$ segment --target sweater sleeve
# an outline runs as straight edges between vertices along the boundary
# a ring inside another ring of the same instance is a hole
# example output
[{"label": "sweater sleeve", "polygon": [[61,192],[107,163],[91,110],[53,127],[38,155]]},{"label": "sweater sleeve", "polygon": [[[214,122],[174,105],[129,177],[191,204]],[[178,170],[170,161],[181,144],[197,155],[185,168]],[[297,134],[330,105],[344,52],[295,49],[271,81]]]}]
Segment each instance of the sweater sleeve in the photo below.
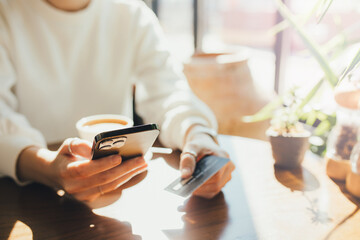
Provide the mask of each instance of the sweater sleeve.
[{"label": "sweater sleeve", "polygon": [[19,182],[16,175],[16,164],[19,153],[25,148],[33,145],[46,146],[46,142],[40,132],[31,127],[29,123],[25,117],[17,112],[16,111],[18,103],[13,91],[15,90],[16,75],[9,55],[7,47],[9,42],[4,22],[0,15],[0,175],[4,175],[9,176]]},{"label": "sweater sleeve", "polygon": [[155,16],[152,11],[145,7],[140,12],[138,31],[136,71],[139,80],[136,91],[136,109],[145,122],[154,122],[159,124],[161,131],[160,136],[160,140],[165,146],[175,148],[181,149],[184,141],[185,134],[188,128],[194,124],[198,124],[217,130],[217,124],[216,119],[211,110],[192,93],[182,72],[182,66],[172,58],[166,44],[165,37]]}]

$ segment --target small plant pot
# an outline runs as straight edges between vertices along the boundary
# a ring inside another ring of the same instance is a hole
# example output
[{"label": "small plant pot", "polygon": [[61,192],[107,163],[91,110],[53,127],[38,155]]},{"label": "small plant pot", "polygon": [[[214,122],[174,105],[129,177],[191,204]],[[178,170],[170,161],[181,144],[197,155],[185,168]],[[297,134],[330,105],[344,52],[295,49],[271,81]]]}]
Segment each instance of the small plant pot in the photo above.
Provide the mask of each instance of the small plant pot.
[{"label": "small plant pot", "polygon": [[272,150],[272,154],[275,161],[275,166],[292,169],[300,167],[304,157],[306,151],[309,147],[309,143],[308,140],[311,134],[310,132],[305,130],[299,133],[293,133],[285,135],[281,135],[277,132],[272,130],[268,130],[267,133],[271,144]]}]

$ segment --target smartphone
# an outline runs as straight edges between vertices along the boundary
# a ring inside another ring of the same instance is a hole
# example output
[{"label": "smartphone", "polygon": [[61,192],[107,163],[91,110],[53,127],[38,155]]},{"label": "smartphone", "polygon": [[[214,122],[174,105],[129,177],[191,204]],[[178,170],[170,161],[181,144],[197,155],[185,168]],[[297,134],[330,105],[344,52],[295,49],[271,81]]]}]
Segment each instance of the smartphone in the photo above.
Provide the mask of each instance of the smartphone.
[{"label": "smartphone", "polygon": [[111,155],[116,154],[120,154],[124,160],[122,161],[139,156],[144,155],[154,143],[159,134],[159,130],[157,124],[146,124],[117,130],[109,131],[97,134],[94,138],[92,149],[92,159],[94,160]]}]

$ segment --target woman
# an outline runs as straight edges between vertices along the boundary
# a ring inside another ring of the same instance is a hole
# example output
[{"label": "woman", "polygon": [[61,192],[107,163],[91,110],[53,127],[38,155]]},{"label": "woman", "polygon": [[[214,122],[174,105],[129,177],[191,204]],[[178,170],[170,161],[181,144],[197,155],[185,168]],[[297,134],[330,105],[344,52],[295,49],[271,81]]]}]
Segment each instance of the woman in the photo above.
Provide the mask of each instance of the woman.
[{"label": "woman", "polygon": [[[0,0],[0,172],[12,177],[19,182],[34,181],[50,186],[63,189],[80,201],[89,202],[117,189],[134,176],[146,170],[147,166],[143,158],[122,163],[120,156],[112,156],[93,161],[89,161],[91,149],[90,143],[83,140],[68,138],[76,135],[75,122],[82,117],[102,113],[113,113],[131,116],[132,103],[131,90],[134,83],[137,87],[136,104],[139,115],[147,122],[157,123],[161,130],[160,140],[165,146],[182,149],[183,153],[180,160],[180,169],[182,177],[189,177],[194,170],[196,160],[207,154],[228,156],[217,144],[212,130],[216,129],[216,121],[210,110],[191,93],[185,83],[184,78],[169,54],[163,35],[155,16],[142,2],[134,0]],[[230,179],[235,165],[230,162],[193,194],[208,198],[214,197]],[[66,139],[57,151],[51,151],[46,148],[46,143],[57,142]]]}]

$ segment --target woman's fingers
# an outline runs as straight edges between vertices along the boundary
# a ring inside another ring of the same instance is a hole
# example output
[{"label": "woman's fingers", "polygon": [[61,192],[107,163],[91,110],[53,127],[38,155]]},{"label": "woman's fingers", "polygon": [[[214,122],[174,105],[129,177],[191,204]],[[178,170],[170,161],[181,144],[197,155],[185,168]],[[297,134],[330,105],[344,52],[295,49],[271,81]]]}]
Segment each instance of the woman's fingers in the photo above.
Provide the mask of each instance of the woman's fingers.
[{"label": "woman's fingers", "polygon": [[197,153],[193,151],[194,152],[185,152],[185,151],[181,154],[180,165],[181,178],[186,178],[190,177],[193,173],[195,169],[196,163],[196,159]]},{"label": "woman's fingers", "polygon": [[74,161],[68,164],[65,170],[67,172],[66,173],[64,177],[77,179],[82,178],[86,178],[105,171],[113,168],[119,165],[122,161],[122,159],[120,155],[112,155],[110,156],[95,160],[84,159],[82,160]]},{"label": "woman's fingers", "polygon": [[200,187],[193,193],[194,195],[203,197],[207,198],[211,198],[218,194],[221,190],[226,184],[228,182],[231,180],[231,175],[232,171],[236,168],[232,162],[228,162],[222,169],[205,183]]},{"label": "woman's fingers", "polygon": [[121,177],[112,182],[108,183],[107,184],[94,187],[87,190],[72,194],[75,198],[81,201],[86,201],[90,202],[102,195],[113,191],[117,189],[127,182],[135,176],[147,170],[147,165],[145,165],[141,167],[133,170],[127,173]]},{"label": "woman's fingers", "polygon": [[234,164],[230,161],[225,165],[225,166],[213,176],[208,180],[207,179],[206,183],[214,183],[223,181],[224,176],[231,175],[231,173],[235,168]]},{"label": "woman's fingers", "polygon": [[[231,177],[231,173],[235,168],[234,164],[230,161],[213,176],[195,191],[194,194],[195,195],[207,198],[211,198],[218,194],[228,181],[230,181]],[[185,153],[182,157],[180,163],[180,167],[183,179],[191,176],[195,168],[196,163],[195,158],[192,154],[189,154]],[[188,174],[186,174],[182,171],[188,167],[192,171],[186,172]]]},{"label": "woman's fingers", "polygon": [[81,181],[76,181],[72,182],[72,186],[68,186],[67,192],[71,193],[83,191],[87,189],[113,182],[114,181],[126,175],[130,172],[132,172],[139,168],[148,167],[143,157],[138,157],[136,158],[127,160],[121,164],[114,167],[110,169],[93,175]]},{"label": "woman's fingers", "polygon": [[62,186],[65,191],[79,200],[86,201],[90,201],[107,192],[112,191],[125,183],[135,176],[147,169],[147,165],[143,157],[136,158],[123,162],[120,155],[113,155],[95,160],[90,160],[91,156],[91,146],[89,142],[75,138],[70,138],[65,141],[56,153],[56,159],[53,164],[55,171],[56,178],[59,179],[59,186]]},{"label": "woman's fingers", "polygon": [[107,193],[112,191],[120,187],[126,183],[130,180],[135,176],[147,170],[147,165],[145,165],[137,169],[135,169],[131,171],[119,178],[114,181],[107,184],[101,186],[102,191],[103,193]]},{"label": "woman's fingers", "polygon": [[65,140],[62,145],[59,149],[59,153],[61,154],[65,154],[71,156],[79,156],[88,159],[92,158],[91,157],[92,147],[90,142],[77,138],[69,138]]},{"label": "woman's fingers", "polygon": [[206,155],[209,155],[214,153],[210,150],[206,148],[202,148],[200,145],[196,144],[188,144],[184,149],[180,157],[180,167],[181,177],[183,178],[187,178],[191,176],[195,170],[196,164],[200,159]]},{"label": "woman's fingers", "polygon": [[209,143],[208,146],[203,146],[201,141],[201,143],[192,143],[186,144],[180,157],[180,167],[181,177],[183,178],[187,178],[191,176],[195,170],[196,164],[199,160],[208,155],[214,155],[227,158],[229,157],[229,155],[217,145],[213,146]]},{"label": "woman's fingers", "polygon": [[194,195],[206,198],[212,198],[220,192],[222,188],[226,185],[227,182],[231,180],[231,175],[224,175],[225,181],[218,182],[214,183],[207,183],[202,186],[199,188],[193,193]]}]

